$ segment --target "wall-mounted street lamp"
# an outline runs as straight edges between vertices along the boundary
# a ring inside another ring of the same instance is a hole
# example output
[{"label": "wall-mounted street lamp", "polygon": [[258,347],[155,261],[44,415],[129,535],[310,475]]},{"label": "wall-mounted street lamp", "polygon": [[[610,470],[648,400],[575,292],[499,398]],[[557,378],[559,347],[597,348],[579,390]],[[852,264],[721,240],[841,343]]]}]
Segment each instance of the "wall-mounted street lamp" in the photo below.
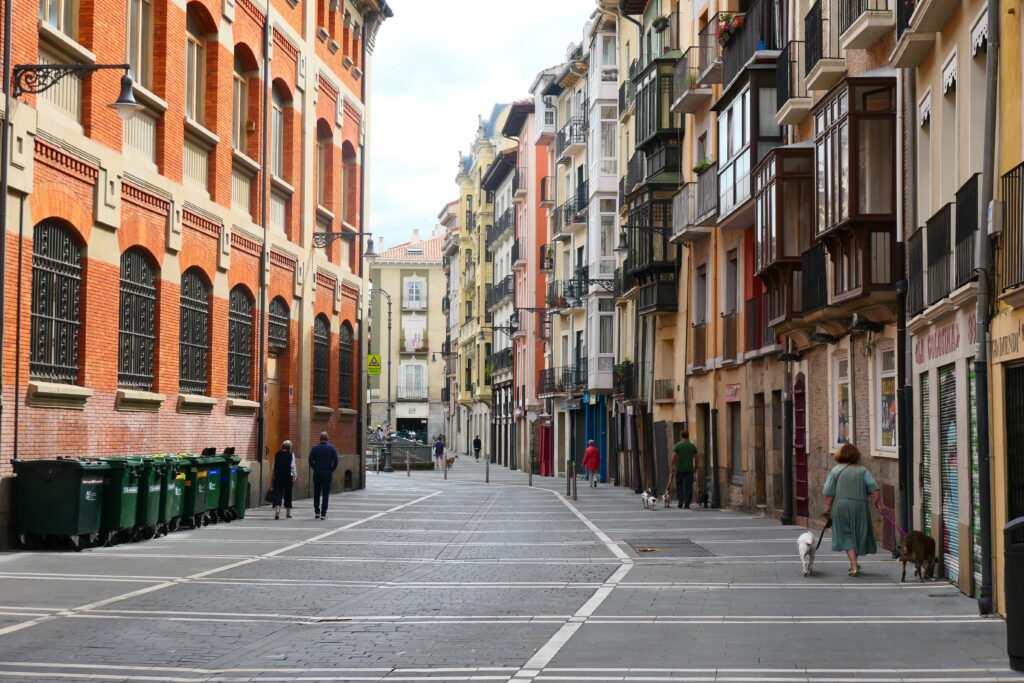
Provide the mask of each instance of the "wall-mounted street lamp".
[{"label": "wall-mounted street lamp", "polygon": [[338,239],[353,240],[357,237],[368,236],[366,247],[363,257],[367,263],[371,264],[377,259],[378,255],[375,251],[371,233],[367,232],[351,231],[347,231],[333,232],[330,231],[326,232],[314,232],[312,236],[312,243],[314,248],[325,248]]},{"label": "wall-mounted street lamp", "polygon": [[121,91],[117,100],[108,107],[114,110],[123,121],[128,120],[145,107],[135,100],[133,92],[133,80],[130,74],[130,65],[126,64],[24,64],[14,66],[12,94],[15,98],[25,94],[39,94],[51,88],[69,75],[81,77],[99,70],[119,69],[125,72],[121,79]]}]

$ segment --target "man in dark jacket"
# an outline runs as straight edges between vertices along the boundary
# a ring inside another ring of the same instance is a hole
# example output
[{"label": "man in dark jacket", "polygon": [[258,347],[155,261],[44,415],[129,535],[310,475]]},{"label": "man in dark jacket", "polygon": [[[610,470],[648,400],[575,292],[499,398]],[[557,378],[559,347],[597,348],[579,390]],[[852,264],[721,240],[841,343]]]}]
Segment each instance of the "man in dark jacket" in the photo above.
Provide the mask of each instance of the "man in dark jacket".
[{"label": "man in dark jacket", "polygon": [[338,455],[335,447],[328,442],[329,437],[326,431],[320,433],[320,443],[311,450],[309,458],[309,465],[312,471],[314,494],[315,519],[326,519],[332,475],[338,464]]}]

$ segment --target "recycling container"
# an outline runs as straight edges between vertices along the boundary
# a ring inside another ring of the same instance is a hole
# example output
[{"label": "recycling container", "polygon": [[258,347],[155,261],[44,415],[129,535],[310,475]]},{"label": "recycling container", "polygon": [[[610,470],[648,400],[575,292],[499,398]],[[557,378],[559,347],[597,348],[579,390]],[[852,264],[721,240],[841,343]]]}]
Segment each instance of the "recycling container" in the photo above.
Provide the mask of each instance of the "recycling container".
[{"label": "recycling container", "polygon": [[182,454],[179,459],[183,466],[184,480],[184,492],[182,514],[182,520],[187,520],[193,526],[197,526],[205,516],[208,505],[207,484],[209,464],[206,457],[189,454]]},{"label": "recycling container", "polygon": [[111,465],[104,487],[100,531],[126,536],[125,530],[133,531],[136,521],[140,479],[143,467],[142,459],[134,456],[101,457],[98,459]]},{"label": "recycling container", "polygon": [[164,471],[161,485],[160,506],[158,520],[164,533],[176,528],[178,520],[181,516],[184,502],[185,474],[183,470],[186,464],[174,455],[157,456],[164,460]]},{"label": "recycling container", "polygon": [[162,489],[166,466],[166,462],[161,458],[145,456],[140,459],[142,463],[138,484],[138,498],[136,514],[136,537],[148,539],[156,535],[159,518]]},{"label": "recycling container", "polygon": [[236,518],[240,519],[244,518],[247,506],[249,489],[249,476],[252,470],[248,467],[242,466],[238,466],[237,481],[235,491],[235,496],[234,507]]},{"label": "recycling container", "polygon": [[111,469],[109,464],[100,461],[61,458],[41,460],[14,460],[16,529],[23,545],[33,545],[48,535],[68,540],[75,547],[91,544],[100,528],[104,485]]},{"label": "recycling container", "polygon": [[214,455],[204,458],[207,462],[208,466],[207,489],[207,508],[211,513],[211,521],[216,521],[221,502],[221,478],[226,464],[222,455]]},{"label": "recycling container", "polygon": [[1007,644],[1007,650],[1011,669],[1024,672],[1024,517],[1018,517],[1007,524],[1004,528],[1004,551],[1005,565],[1004,580]]},{"label": "recycling container", "polygon": [[234,503],[236,494],[238,471],[238,464],[242,458],[232,453],[227,453],[219,455],[225,462],[221,469],[220,486],[220,498],[218,507],[221,518],[226,521],[230,521],[236,518],[235,507]]}]

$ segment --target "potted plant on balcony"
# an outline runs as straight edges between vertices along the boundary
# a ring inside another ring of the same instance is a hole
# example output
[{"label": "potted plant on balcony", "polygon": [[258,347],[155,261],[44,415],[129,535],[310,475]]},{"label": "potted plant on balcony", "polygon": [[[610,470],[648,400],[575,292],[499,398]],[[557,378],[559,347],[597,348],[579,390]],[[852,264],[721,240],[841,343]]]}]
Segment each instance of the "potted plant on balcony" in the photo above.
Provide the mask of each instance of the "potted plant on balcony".
[{"label": "potted plant on balcony", "polygon": [[689,86],[691,90],[697,87],[699,83],[699,79],[695,71],[691,71],[689,75]]},{"label": "potted plant on balcony", "polygon": [[712,166],[713,163],[709,156],[704,156],[693,168],[694,172],[699,174],[702,173]]},{"label": "potted plant on balcony", "polygon": [[670,24],[670,16],[662,14],[655,17],[652,21],[651,25],[654,30],[660,33],[666,30]]},{"label": "potted plant on balcony", "polygon": [[745,15],[734,15],[729,13],[725,13],[721,15],[715,31],[716,38],[720,45],[725,46],[733,38],[740,27],[742,27],[745,19]]}]

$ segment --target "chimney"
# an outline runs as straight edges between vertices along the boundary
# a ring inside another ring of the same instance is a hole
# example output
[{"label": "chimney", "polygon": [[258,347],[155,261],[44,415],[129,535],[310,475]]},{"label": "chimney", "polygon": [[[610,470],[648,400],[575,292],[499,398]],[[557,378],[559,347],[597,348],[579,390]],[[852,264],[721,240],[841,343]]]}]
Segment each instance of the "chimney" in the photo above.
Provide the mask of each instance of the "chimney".
[{"label": "chimney", "polygon": [[411,240],[412,242],[416,242],[420,241],[420,232],[418,228],[414,228],[412,232],[412,236]]}]

